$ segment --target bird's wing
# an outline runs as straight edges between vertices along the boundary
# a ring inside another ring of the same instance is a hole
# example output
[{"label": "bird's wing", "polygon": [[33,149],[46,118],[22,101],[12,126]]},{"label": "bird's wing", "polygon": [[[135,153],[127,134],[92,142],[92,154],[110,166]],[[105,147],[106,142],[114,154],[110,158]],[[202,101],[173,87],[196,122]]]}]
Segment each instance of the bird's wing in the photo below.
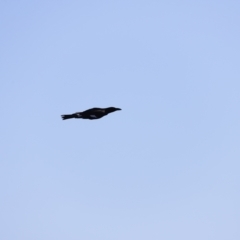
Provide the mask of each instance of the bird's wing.
[{"label": "bird's wing", "polygon": [[84,113],[93,113],[104,112],[104,109],[96,108],[93,108],[89,109],[83,112]]}]

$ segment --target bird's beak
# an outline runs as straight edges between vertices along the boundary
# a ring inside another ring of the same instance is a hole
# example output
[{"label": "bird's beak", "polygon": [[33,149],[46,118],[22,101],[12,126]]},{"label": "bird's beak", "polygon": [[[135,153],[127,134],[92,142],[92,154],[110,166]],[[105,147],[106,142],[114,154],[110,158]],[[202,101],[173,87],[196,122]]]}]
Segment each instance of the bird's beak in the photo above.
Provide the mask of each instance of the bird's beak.
[{"label": "bird's beak", "polygon": [[121,110],[123,109],[117,108],[115,109],[117,110]]}]

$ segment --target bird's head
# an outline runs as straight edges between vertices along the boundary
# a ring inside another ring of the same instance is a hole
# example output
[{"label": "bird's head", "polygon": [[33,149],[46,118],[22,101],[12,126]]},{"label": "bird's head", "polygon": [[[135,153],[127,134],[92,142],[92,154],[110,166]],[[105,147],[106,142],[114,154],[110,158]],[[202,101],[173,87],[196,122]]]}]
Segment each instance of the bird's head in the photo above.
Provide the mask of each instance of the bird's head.
[{"label": "bird's head", "polygon": [[122,109],[119,108],[111,107],[108,108],[106,108],[106,111],[109,113],[114,112]]}]

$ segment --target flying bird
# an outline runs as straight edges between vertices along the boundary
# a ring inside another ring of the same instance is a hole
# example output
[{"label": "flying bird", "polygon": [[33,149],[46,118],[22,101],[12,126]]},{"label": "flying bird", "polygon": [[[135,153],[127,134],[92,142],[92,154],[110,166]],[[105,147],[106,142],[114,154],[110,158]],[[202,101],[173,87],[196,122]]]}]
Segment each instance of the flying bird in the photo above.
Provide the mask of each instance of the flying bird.
[{"label": "flying bird", "polygon": [[103,117],[109,114],[110,113],[120,110],[121,110],[120,108],[110,107],[106,108],[93,108],[86,110],[82,112],[78,112],[71,114],[61,115],[63,121],[64,120],[74,118],[88,119],[91,120],[98,119]]}]

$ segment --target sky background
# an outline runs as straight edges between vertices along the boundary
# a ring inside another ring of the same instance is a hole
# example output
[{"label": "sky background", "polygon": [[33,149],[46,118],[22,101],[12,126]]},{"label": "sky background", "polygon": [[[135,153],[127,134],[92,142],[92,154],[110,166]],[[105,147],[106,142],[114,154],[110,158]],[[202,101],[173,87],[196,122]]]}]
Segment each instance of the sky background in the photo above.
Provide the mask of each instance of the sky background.
[{"label": "sky background", "polygon": [[[134,240],[194,240],[240,240],[240,112],[239,108],[240,98],[240,2],[236,0],[168,1],[140,0],[102,1],[48,0],[0,1],[0,92],[1,96],[0,141],[0,234],[1,240]],[[60,115],[81,111],[94,107],[118,107],[123,109],[99,120],[74,120],[62,121]]]}]

